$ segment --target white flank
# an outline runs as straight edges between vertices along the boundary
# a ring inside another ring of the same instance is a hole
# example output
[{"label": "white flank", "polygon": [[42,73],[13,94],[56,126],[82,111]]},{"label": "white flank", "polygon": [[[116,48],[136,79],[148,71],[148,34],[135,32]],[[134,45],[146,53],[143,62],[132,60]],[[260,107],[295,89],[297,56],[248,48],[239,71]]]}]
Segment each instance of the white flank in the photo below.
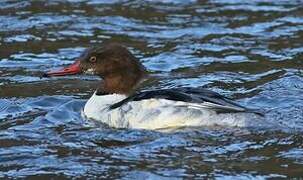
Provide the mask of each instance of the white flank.
[{"label": "white flank", "polygon": [[152,99],[128,102],[122,106],[112,110],[109,109],[109,106],[126,98],[126,96],[117,94],[98,96],[94,94],[87,102],[84,108],[84,114],[87,118],[102,122],[112,127],[119,128],[153,129],[157,129],[173,127],[188,126],[213,126],[217,125],[224,126],[230,126],[243,127],[252,126],[251,122],[260,123],[258,116],[256,122],[256,115],[245,113],[230,113],[218,114],[214,111],[209,109],[209,104],[196,104],[177,101],[173,101],[164,99]]}]

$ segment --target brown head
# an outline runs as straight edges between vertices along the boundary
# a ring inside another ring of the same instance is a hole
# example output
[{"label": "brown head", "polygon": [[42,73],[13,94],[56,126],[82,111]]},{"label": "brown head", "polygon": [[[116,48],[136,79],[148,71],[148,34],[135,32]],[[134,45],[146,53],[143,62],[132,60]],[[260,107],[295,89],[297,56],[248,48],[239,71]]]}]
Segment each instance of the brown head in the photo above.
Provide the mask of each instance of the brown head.
[{"label": "brown head", "polygon": [[78,74],[81,73],[97,75],[101,77],[104,80],[98,89],[98,93],[114,93],[127,94],[133,91],[137,84],[141,81],[145,74],[146,70],[136,57],[129,52],[125,47],[115,43],[111,43],[109,44],[102,44],[101,46],[89,48],[83,52],[81,56],[71,65],[65,68],[53,71],[48,72],[44,75],[49,76],[58,76]]}]

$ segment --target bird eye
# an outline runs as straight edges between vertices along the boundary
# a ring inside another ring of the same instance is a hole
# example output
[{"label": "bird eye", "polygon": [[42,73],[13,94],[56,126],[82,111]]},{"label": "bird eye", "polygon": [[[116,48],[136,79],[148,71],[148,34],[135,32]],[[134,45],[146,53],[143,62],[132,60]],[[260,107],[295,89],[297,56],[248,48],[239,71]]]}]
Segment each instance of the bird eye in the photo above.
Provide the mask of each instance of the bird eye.
[{"label": "bird eye", "polygon": [[95,63],[97,59],[96,56],[93,56],[89,58],[89,60],[91,63]]}]

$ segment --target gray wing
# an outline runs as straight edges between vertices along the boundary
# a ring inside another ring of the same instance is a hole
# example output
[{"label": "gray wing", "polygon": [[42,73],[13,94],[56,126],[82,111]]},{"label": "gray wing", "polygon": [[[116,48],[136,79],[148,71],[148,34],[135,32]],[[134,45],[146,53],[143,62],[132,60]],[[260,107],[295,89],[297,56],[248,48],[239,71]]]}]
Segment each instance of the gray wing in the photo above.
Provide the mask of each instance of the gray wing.
[{"label": "gray wing", "polygon": [[206,89],[198,88],[175,88],[173,89],[166,89],[152,90],[136,92],[136,93],[123,100],[112,105],[110,108],[113,109],[117,108],[129,102],[133,101],[137,101],[149,99],[153,98],[156,99],[166,99],[175,101],[179,101],[191,103],[195,104],[195,107],[201,107],[211,109],[219,113],[249,112],[254,113],[261,115],[263,114],[258,111],[246,108],[223,96],[215,92]]}]

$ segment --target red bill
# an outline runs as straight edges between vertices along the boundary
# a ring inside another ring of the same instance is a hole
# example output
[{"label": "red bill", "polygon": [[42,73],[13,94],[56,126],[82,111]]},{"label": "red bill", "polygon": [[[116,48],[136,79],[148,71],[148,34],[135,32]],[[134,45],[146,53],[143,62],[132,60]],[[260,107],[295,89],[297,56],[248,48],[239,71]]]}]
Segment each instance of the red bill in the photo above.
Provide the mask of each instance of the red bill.
[{"label": "red bill", "polygon": [[56,70],[52,70],[48,72],[47,72],[43,75],[44,77],[57,76],[61,76],[70,75],[79,74],[81,71],[80,64],[80,60],[76,60],[75,62],[67,67],[58,69]]}]

